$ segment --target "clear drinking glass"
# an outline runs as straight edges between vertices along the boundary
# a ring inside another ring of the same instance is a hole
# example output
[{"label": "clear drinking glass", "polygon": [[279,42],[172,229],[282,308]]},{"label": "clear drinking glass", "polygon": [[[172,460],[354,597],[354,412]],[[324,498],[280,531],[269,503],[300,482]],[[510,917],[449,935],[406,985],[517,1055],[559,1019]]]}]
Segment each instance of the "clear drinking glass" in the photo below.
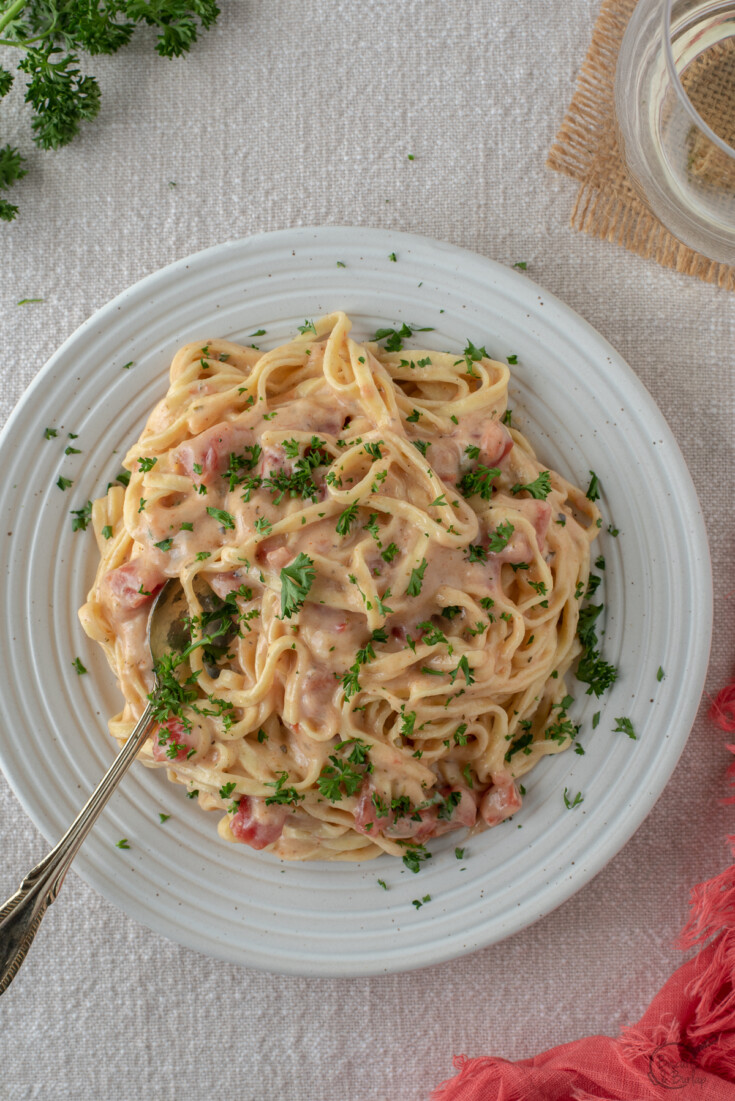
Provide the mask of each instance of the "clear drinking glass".
[{"label": "clear drinking glass", "polygon": [[646,204],[674,236],[711,259],[735,265],[735,0],[639,0],[626,30],[618,58],[615,82],[615,109],[622,152],[634,186]]}]

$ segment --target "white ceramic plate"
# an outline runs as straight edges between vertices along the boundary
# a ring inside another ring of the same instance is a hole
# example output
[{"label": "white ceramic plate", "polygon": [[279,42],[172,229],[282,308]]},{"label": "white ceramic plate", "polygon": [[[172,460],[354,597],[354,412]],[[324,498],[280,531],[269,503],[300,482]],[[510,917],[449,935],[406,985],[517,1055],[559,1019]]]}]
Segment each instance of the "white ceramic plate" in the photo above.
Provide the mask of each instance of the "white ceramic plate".
[{"label": "white ceramic plate", "polygon": [[[204,813],[160,772],[133,766],[74,864],[88,882],[133,917],[172,939],[214,956],[268,970],[324,976],[371,974],[433,964],[509,936],[559,905],[598,872],[636,830],[665,786],[688,736],[703,686],[711,629],[711,576],[704,527],[689,474],[664,419],[638,379],[608,344],[579,317],[524,276],[469,252],[418,237],[384,231],[330,227],[284,231],[214,247],[148,277],[95,314],[54,355],[25,394],[0,437],[0,578],[2,597],[0,762],[23,805],[49,840],[58,838],[114,756],[105,718],[119,707],[117,690],[100,650],[83,635],[76,614],[94,575],[96,552],[91,532],[72,534],[69,511],[101,493],[165,387],[169,360],[181,343],[218,336],[241,341],[265,327],[264,347],[280,344],[305,319],[340,308],[352,315],[357,336],[371,336],[378,325],[412,322],[435,327],[421,336],[421,346],[462,350],[468,337],[500,359],[517,353],[510,396],[516,419],[546,462],[586,487],[591,469],[601,477],[605,521],[598,548],[606,557],[604,656],[620,667],[619,682],[600,702],[578,690],[572,716],[582,720],[583,757],[571,752],[547,760],[527,777],[525,806],[514,819],[467,842],[464,860],[454,859],[461,836],[449,835],[433,845],[434,855],[417,876],[389,857],[362,864],[290,863],[217,840],[215,815]],[[639,740],[611,732],[618,715],[632,718]],[[563,789],[585,800],[574,811],[564,808]],[[72,431],[82,455],[63,456]],[[90,674],[78,677],[71,662],[79,655]],[[64,493],[54,484],[62,473],[75,483]],[[47,425],[60,429],[57,439],[42,438]],[[621,531],[617,540],[605,532],[609,520]],[[429,894],[432,900],[417,910],[411,901]],[[130,850],[114,847],[125,836]]]}]

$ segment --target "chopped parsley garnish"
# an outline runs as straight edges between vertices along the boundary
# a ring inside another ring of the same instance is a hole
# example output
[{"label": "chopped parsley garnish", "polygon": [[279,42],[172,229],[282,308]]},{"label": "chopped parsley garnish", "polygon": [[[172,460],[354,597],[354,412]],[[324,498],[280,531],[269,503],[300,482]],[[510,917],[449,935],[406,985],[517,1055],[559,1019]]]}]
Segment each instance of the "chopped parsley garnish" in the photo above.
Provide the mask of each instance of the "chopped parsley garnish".
[{"label": "chopped parsley garnish", "polygon": [[566,787],[564,788],[564,803],[567,809],[572,809],[582,804],[584,801],[580,791],[571,799]]},{"label": "chopped parsley garnish", "polygon": [[524,262],[515,262],[513,265],[514,267],[524,271],[527,270],[527,262],[523,261]]},{"label": "chopped parsley garnish", "polygon": [[91,520],[92,506],[92,502],[88,501],[81,509],[75,510],[71,510],[71,514],[73,518],[71,523],[72,531],[85,531]]},{"label": "chopped parsley garnish", "polygon": [[657,681],[660,682],[664,679],[665,674],[663,668],[659,666],[656,676]]},{"label": "chopped parsley garnish", "polygon": [[229,512],[208,506],[206,510],[208,514],[219,522],[224,529],[235,530],[235,521]]},{"label": "chopped parsley garnish", "polygon": [[399,552],[399,547],[393,542],[391,542],[386,549],[381,552],[381,556],[386,563],[391,563]]},{"label": "chopped parsley garnish", "polygon": [[501,474],[500,468],[492,468],[479,463],[474,469],[464,474],[457,487],[465,498],[469,498],[475,494],[479,494],[483,500],[490,500],[492,492],[492,481]]},{"label": "chopped parsley garnish", "polygon": [[337,521],[336,530],[337,534],[344,537],[348,535],[350,527],[357,517],[359,509],[359,501],[354,501],[341,513]]},{"label": "chopped parsley garnish", "polygon": [[431,446],[431,442],[426,441],[417,439],[412,441],[413,444],[422,455],[422,456],[426,457],[427,450]]},{"label": "chopped parsley garnish", "polygon": [[227,799],[231,796],[234,791],[236,787],[236,782],[232,781],[225,784],[219,790],[219,794],[222,799]]},{"label": "chopped parsley garnish", "polygon": [[397,262],[397,257],[395,252],[393,252],[389,254],[388,259],[393,262]]},{"label": "chopped parsley garnish", "polygon": [[108,540],[113,537],[113,528],[109,525],[105,525],[102,529],[102,534],[105,539]]},{"label": "chopped parsley garnish", "polygon": [[55,484],[63,491],[71,487],[73,483],[73,481],[61,475]]},{"label": "chopped parsley garnish", "polygon": [[281,617],[289,618],[301,608],[308,595],[316,575],[313,560],[301,552],[290,566],[282,568],[280,572],[281,586]]},{"label": "chopped parsley garnish", "polygon": [[[325,464],[327,457],[324,451],[325,441],[313,435],[310,442],[306,447],[304,455],[298,458],[291,473],[285,470],[275,470],[262,480],[262,486],[274,495],[274,504],[278,505],[287,493],[293,498],[311,499],[316,501],[318,497],[318,489],[311,474],[315,468]],[[298,453],[299,447],[297,441],[284,441],[284,449],[289,457],[294,457]],[[291,454],[288,453],[292,444],[296,444],[296,451]]]},{"label": "chopped parsley garnish", "polygon": [[598,697],[617,680],[617,670],[613,665],[602,660],[598,647],[598,638],[595,626],[596,621],[603,609],[603,605],[589,605],[580,610],[577,633],[583,648],[583,654],[579,661],[576,674],[578,680],[588,684],[587,695],[594,694]]},{"label": "chopped parsley garnish", "polygon": [[426,327],[410,326],[403,323],[399,329],[391,328],[382,328],[377,330],[373,338],[375,341],[386,340],[385,347],[386,351],[393,352],[400,351],[403,347],[403,340],[411,337],[414,332],[433,331],[433,327]]},{"label": "chopped parsley garnish", "polygon": [[505,754],[505,761],[509,762],[514,754],[523,750],[526,754],[530,753],[530,746],[533,744],[534,738],[532,731],[528,730],[514,740]]},{"label": "chopped parsley garnish", "polygon": [[376,603],[378,612],[383,616],[391,614],[393,610],[385,603],[389,598],[391,594],[390,586],[385,592],[382,599],[378,596],[376,596]]},{"label": "chopped parsley garnish", "polygon": [[424,845],[416,844],[412,844],[402,858],[403,863],[408,869],[414,873],[418,873],[422,863],[431,858],[431,853],[427,851]]},{"label": "chopped parsley garnish", "polygon": [[510,521],[499,524],[495,531],[490,535],[489,544],[489,549],[491,553],[498,553],[506,547],[515,529],[513,525]]},{"label": "chopped parsley garnish", "polygon": [[164,552],[169,551],[173,543],[173,538],[167,538],[154,544],[156,548]]},{"label": "chopped parsley garnish", "polygon": [[303,335],[309,332],[313,333],[316,337],[317,331],[315,326],[313,320],[306,319],[303,325],[297,326],[299,332]]},{"label": "chopped parsley garnish", "polygon": [[550,477],[550,471],[546,470],[541,472],[531,483],[525,484],[517,484],[512,487],[511,493],[515,495],[521,492],[528,492],[532,498],[540,500],[545,500],[552,489]]},{"label": "chopped parsley garnish", "polygon": [[139,457],[137,460],[140,472],[149,472],[158,461],[157,457]]},{"label": "chopped parsley garnish", "polygon": [[421,592],[424,574],[428,563],[426,559],[422,558],[421,562],[418,567],[412,569],[408,586],[406,590],[406,594],[412,597],[418,596]]},{"label": "chopped parsley garnish", "polygon": [[116,477],[116,480],[126,487],[129,485],[130,479],[130,472],[126,470],[122,470]]},{"label": "chopped parsley garnish", "polygon": [[47,427],[44,432],[44,439],[48,440],[58,436],[58,430],[51,427]]},{"label": "chopped parsley garnish", "polygon": [[600,497],[599,480],[596,474],[590,470],[591,480],[588,488],[586,492],[586,497],[591,501],[597,501]]},{"label": "chopped parsley garnish", "polygon": [[79,449],[75,448],[71,446],[67,446],[64,451],[64,455],[80,454],[83,452]]},{"label": "chopped parsley garnish", "polygon": [[[324,766],[317,780],[317,786],[322,796],[332,802],[340,801],[344,795],[348,797],[355,794],[361,787],[365,777],[365,771],[355,767],[356,764],[364,764],[366,755],[362,753],[362,759],[358,760],[353,751],[348,758],[340,758],[335,755],[329,755],[330,765]],[[366,743],[360,743],[362,750],[367,751]]]},{"label": "chopped parsley garnish", "polygon": [[388,890],[387,884],[386,884],[384,880],[381,879],[377,879],[377,882],[382,889],[387,890]]},{"label": "chopped parsley garnish", "polygon": [[130,847],[129,843],[127,839],[124,838],[119,840],[115,843],[117,848],[124,849],[129,849]]},{"label": "chopped parsley garnish", "polygon": [[508,427],[512,427],[512,409],[506,409],[501,419],[503,424],[507,425]]},{"label": "chopped parsley garnish", "polygon": [[417,715],[415,711],[409,712],[405,712],[405,704],[401,706],[401,736],[405,738],[411,738],[414,734],[414,728]]},{"label": "chopped parsley garnish", "polygon": [[475,545],[469,545],[468,549],[469,553],[468,557],[468,561],[472,563],[477,562],[486,562],[488,557],[488,549],[480,544]]},{"label": "chopped parsley garnish", "polygon": [[363,445],[366,453],[371,457],[374,462],[382,458],[382,453],[379,446],[385,441],[380,440],[376,442],[368,442]]},{"label": "chopped parsley garnish", "polygon": [[171,816],[170,814],[166,814],[162,812],[159,812],[159,822],[162,824],[166,822]]},{"label": "chopped parsley garnish", "polygon": [[463,655],[460,659],[455,669],[450,672],[450,684],[453,685],[458,675],[462,673],[468,686],[474,683],[473,671],[469,664],[467,656]]},{"label": "chopped parsley garnish", "polygon": [[78,675],[82,675],[88,672],[84,665],[79,657],[75,657],[74,661],[72,663],[73,666]]},{"label": "chopped parsley garnish", "polygon": [[[463,353],[463,355],[467,370],[467,374],[476,378],[473,368],[473,363],[477,362],[484,358],[489,359],[489,355],[484,347],[476,347],[469,339]],[[461,359],[455,362],[460,363]]]},{"label": "chopped parsley garnish", "polygon": [[417,910],[421,908],[425,903],[431,902],[431,896],[427,894],[421,899],[416,899],[412,900],[412,904]]},{"label": "chopped parsley garnish", "polygon": [[233,452],[229,454],[228,468],[222,476],[229,479],[229,488],[232,492],[239,485],[252,480],[249,476],[257,464],[262,452],[261,446],[256,444],[245,447],[243,453],[239,455]]},{"label": "chopped parsley garnish", "polygon": [[634,730],[632,722],[628,717],[616,717],[615,721],[617,725],[613,728],[613,732],[621,732],[626,734],[630,738],[637,741],[637,736]]},{"label": "chopped parsley garnish", "polygon": [[518,362],[518,354],[512,354],[506,357],[509,365],[516,365]]},{"label": "chopped parsley garnish", "polygon": [[273,795],[266,797],[265,804],[290,805],[295,807],[299,801],[303,801],[304,796],[293,787],[286,787],[284,786],[289,777],[288,771],[282,771],[277,774],[278,778],[273,782],[265,782],[265,786],[272,787],[276,790]]},{"label": "chopped parsley garnish", "polygon": [[422,414],[419,410],[414,408],[411,414],[406,418],[408,423],[418,423],[419,419]]},{"label": "chopped parsley garnish", "polygon": [[464,848],[456,847],[454,851],[455,858],[458,860],[464,859],[465,850]]}]

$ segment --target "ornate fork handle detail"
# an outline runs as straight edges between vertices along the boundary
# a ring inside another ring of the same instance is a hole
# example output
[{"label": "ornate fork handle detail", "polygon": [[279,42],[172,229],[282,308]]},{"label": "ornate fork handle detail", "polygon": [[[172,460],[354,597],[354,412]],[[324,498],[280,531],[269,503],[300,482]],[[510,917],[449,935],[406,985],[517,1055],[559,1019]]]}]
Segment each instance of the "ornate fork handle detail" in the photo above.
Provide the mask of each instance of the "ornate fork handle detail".
[{"label": "ornate fork handle detail", "polygon": [[0,996],[7,989],[23,962],[48,907],[56,898],[68,869],[91,828],[131,764],[148,735],[153,721],[149,704],[125,744],[82,810],[56,846],[23,880],[18,891],[0,908]]}]

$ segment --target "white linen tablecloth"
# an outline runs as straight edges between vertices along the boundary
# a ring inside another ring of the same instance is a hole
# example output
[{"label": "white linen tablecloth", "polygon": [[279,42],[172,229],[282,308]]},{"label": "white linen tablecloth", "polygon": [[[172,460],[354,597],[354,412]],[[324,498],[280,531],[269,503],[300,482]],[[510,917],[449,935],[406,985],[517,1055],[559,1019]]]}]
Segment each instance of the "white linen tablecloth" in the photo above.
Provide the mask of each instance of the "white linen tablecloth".
[{"label": "white linen tablecloth", "polygon": [[[468,247],[504,263],[527,260],[529,275],[571,305],[617,347],[657,399],[687,459],[707,518],[715,578],[715,630],[708,688],[713,694],[730,673],[735,656],[733,551],[733,296],[567,228],[576,185],[543,167],[590,38],[598,0],[310,0],[221,0],[221,20],[182,61],[161,61],[144,33],[122,54],[89,63],[103,85],[102,113],[73,144],[56,155],[33,152],[20,84],[2,106],[2,136],[30,154],[30,174],[14,192],[22,211],[14,225],[0,224],[2,275],[0,290],[0,418],[5,419],[49,354],[93,311],[139,278],[194,250],[255,232],[304,224],[358,224],[412,231]],[[671,942],[687,916],[687,888],[726,866],[733,813],[720,805],[728,756],[723,737],[703,715],[707,698],[674,777],[643,827],[601,874],[558,910],[514,938],[450,963],[412,973],[360,980],[309,980],[249,971],[201,957],[136,925],[71,873],[19,975],[0,1003],[0,1098],[90,1101],[197,1101],[208,1098],[418,1101],[451,1072],[454,1052],[519,1058],[594,1031],[611,1034],[636,1017],[681,959]],[[5,898],[48,847],[0,776],[0,897]],[[44,303],[16,306],[25,297],[43,297]]]}]

